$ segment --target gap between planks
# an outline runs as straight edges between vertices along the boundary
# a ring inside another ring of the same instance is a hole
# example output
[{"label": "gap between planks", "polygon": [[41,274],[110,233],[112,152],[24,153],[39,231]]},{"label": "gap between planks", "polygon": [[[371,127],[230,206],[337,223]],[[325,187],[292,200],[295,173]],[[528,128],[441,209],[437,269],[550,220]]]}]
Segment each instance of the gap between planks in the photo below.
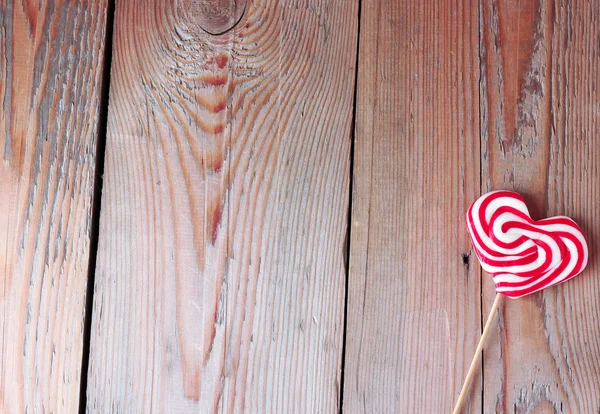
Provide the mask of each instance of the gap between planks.
[{"label": "gap between planks", "polygon": [[112,58],[112,47],[115,4],[115,0],[108,0],[106,15],[105,46],[99,111],[98,132],[96,148],[96,162],[94,176],[94,184],[92,200],[92,210],[88,278],[85,300],[85,308],[82,355],[79,403],[79,414],[85,414],[87,406],[87,389],[90,349],[91,327],[93,308],[96,260],[98,251],[99,230],[104,168],[104,159],[106,147],[108,112],[110,85],[110,77]]},{"label": "gap between planks", "polygon": [[355,73],[353,97],[353,106],[351,132],[350,159],[349,174],[349,190],[348,213],[346,234],[345,257],[346,282],[345,286],[344,309],[343,332],[342,351],[341,356],[342,360],[341,364],[339,412],[341,414],[343,411],[344,385],[345,378],[344,374],[345,370],[347,333],[348,297],[350,266],[350,257],[351,249],[350,249],[352,225],[352,208],[353,196],[354,174],[354,157],[356,133],[356,119],[358,87],[358,73],[360,54],[360,37],[362,4],[362,0],[358,0],[357,23],[356,59],[355,68]]}]

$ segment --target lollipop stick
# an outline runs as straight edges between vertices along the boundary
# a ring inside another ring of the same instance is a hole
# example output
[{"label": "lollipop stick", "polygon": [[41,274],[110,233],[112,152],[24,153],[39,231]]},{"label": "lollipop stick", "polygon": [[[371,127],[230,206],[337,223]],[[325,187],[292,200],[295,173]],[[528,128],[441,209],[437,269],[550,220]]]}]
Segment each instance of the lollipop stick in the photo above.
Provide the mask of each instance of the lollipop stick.
[{"label": "lollipop stick", "polygon": [[483,348],[485,344],[497,310],[505,296],[501,294],[497,294],[489,314],[474,356],[464,382],[459,396],[452,414],[458,414],[460,411],[464,403],[467,396],[467,391],[469,390],[470,384],[477,370],[480,361]]}]

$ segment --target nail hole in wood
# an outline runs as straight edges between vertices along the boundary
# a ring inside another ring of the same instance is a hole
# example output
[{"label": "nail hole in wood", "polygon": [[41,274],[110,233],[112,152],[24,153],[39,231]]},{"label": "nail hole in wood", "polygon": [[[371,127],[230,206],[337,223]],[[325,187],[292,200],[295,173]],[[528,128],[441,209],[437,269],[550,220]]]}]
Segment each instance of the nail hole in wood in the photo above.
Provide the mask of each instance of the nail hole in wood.
[{"label": "nail hole in wood", "polygon": [[468,268],[470,263],[470,257],[471,253],[470,252],[468,253],[464,253],[460,256],[462,256],[462,262],[464,266]]}]

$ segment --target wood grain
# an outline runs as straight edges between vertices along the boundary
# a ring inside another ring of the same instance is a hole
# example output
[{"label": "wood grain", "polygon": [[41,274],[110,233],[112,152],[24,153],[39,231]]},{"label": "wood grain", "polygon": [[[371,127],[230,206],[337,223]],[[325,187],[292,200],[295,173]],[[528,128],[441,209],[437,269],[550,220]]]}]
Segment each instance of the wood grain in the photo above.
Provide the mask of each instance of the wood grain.
[{"label": "wood grain", "polygon": [[[348,314],[343,406],[345,413],[374,412],[432,413],[451,412],[481,334],[480,293],[480,271],[465,228],[465,212],[479,192],[479,39],[479,4],[470,1],[422,2],[378,1],[362,3],[359,57]],[[481,411],[481,402],[475,391],[467,407],[473,412]],[[477,375],[472,388],[481,392],[481,376]]]},{"label": "wood grain", "polygon": [[204,18],[194,2],[147,1],[117,2],[104,185],[96,279],[87,407],[90,412],[336,412],[339,407],[345,280],[344,256],[349,197],[350,146],[357,33],[357,1],[259,0],[248,2],[243,18],[233,30],[211,37],[200,25]]},{"label": "wood grain", "polygon": [[[555,215],[570,215],[581,225],[589,243],[591,259],[587,269],[581,276],[566,283],[518,300],[506,302],[495,333],[490,336],[485,354],[484,412],[598,412],[600,408],[600,332],[596,311],[600,302],[598,271],[597,217],[600,200],[599,186],[600,141],[598,137],[600,94],[597,88],[600,78],[598,50],[600,8],[598,2],[536,1],[482,1],[481,57],[482,61],[482,173],[484,191],[503,188],[517,190],[525,196],[534,219]],[[495,294],[491,279],[484,275],[484,314]]]},{"label": "wood grain", "polygon": [[87,282],[97,133],[106,21],[106,1],[53,1],[43,2],[19,1],[0,1],[0,147],[2,154],[0,169],[0,344],[0,413],[48,412],[76,412],[79,405],[86,286]]}]

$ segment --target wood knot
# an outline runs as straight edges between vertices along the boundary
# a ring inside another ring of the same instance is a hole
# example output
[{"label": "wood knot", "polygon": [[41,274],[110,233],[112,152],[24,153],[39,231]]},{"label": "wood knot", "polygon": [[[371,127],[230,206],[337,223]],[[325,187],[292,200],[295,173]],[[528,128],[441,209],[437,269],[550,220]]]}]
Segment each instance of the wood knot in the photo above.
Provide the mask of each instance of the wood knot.
[{"label": "wood knot", "polygon": [[233,28],[241,19],[246,8],[247,0],[192,0],[190,7],[191,14],[197,21],[199,26],[208,33],[214,35],[224,34]]}]

